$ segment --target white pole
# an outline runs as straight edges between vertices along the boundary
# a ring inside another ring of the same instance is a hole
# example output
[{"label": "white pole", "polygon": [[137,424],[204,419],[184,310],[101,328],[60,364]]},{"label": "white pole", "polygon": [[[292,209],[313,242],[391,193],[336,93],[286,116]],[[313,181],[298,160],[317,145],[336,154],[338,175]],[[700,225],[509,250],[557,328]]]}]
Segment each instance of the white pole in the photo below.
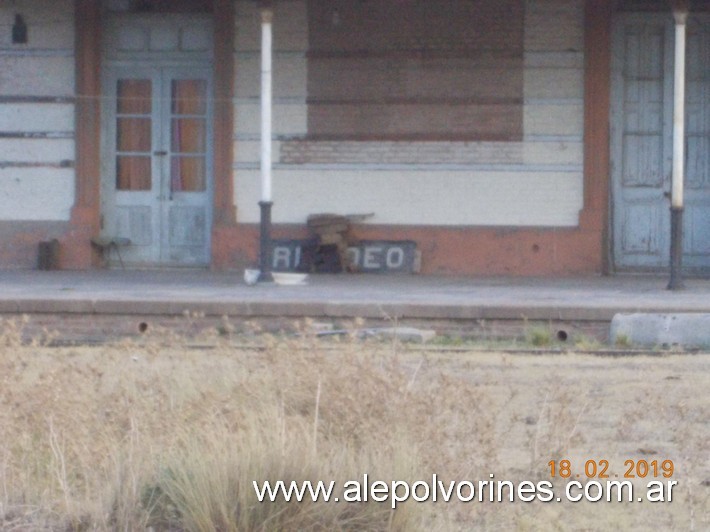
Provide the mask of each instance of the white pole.
[{"label": "white pole", "polygon": [[687,11],[677,9],[674,13],[675,23],[675,54],[674,77],[674,103],[673,126],[673,155],[672,178],[672,206],[679,209],[683,207],[684,200],[683,196],[684,188],[684,149],[685,127],[685,71],[686,25],[688,15]]},{"label": "white pole", "polygon": [[685,124],[685,68],[686,24],[688,15],[687,2],[678,1],[674,7],[675,29],[674,97],[673,124],[673,147],[671,205],[670,212],[670,278],[668,289],[673,290],[679,290],[684,288],[682,277],[683,240],[683,230],[684,154]]},{"label": "white pole", "polygon": [[261,65],[261,202],[272,202],[272,72],[272,31],[273,11],[267,7],[261,10],[262,30]]}]

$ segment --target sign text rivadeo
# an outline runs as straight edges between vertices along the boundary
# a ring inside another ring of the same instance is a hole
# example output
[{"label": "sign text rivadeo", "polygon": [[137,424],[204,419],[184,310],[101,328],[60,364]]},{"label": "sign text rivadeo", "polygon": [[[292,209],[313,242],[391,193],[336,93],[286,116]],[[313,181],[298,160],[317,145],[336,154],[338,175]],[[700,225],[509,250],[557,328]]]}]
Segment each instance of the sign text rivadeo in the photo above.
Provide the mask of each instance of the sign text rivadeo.
[{"label": "sign text rivadeo", "polygon": [[[350,266],[354,271],[366,273],[410,273],[417,272],[419,267],[419,259],[415,241],[382,241],[368,240],[360,242],[355,246],[348,247],[347,254]],[[298,271],[303,269],[302,260],[304,256],[303,249],[310,242],[306,240],[288,240],[282,239],[273,241],[272,250],[272,270],[277,271]]]}]

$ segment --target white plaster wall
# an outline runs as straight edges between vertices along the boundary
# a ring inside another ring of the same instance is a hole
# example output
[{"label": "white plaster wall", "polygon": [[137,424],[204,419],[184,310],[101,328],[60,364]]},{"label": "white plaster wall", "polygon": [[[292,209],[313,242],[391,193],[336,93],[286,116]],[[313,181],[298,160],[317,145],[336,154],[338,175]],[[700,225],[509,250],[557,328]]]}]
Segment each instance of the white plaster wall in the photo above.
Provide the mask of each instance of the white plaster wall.
[{"label": "white plaster wall", "polygon": [[[273,125],[275,137],[304,135],[307,130],[307,110],[305,104],[291,103],[282,103],[277,100],[273,106]],[[235,128],[238,138],[245,139],[258,139],[260,135],[260,105],[258,100],[245,102],[239,99],[235,105]]]},{"label": "white plaster wall", "polygon": [[[277,100],[282,99],[305,101],[306,95],[307,71],[307,60],[303,51],[290,53],[281,51],[273,58],[274,96]],[[237,70],[235,80],[235,91],[241,100],[258,100],[260,95],[260,51],[246,51],[239,54],[237,61]]]},{"label": "white plaster wall", "polygon": [[575,183],[566,183],[567,187],[577,190],[576,195],[567,197],[564,207],[555,201],[541,200],[531,206],[531,213],[536,216],[546,209],[557,211],[560,217],[566,211],[566,220],[562,225],[577,225],[579,212],[583,206],[583,144],[584,122],[584,61],[583,50],[584,0],[526,0],[524,90],[525,105],[524,118],[524,138],[526,149],[526,164],[563,164],[575,167],[578,171],[568,176]]},{"label": "white plaster wall", "polygon": [[[307,133],[307,63],[306,0],[284,0],[277,5],[274,26],[274,203],[273,216],[277,223],[305,223],[306,217],[313,212],[376,213],[367,223],[383,224],[576,227],[583,204],[583,0],[526,0],[524,86],[524,139],[517,143],[421,143],[413,148],[411,143],[324,143],[313,148],[319,155],[306,165],[289,162],[286,143]],[[240,222],[256,223],[259,219],[259,15],[252,1],[237,0],[235,131],[235,201]],[[416,157],[411,156],[411,149],[418,149]]]},{"label": "white plaster wall", "polygon": [[[307,68],[306,51],[308,44],[306,0],[283,0],[276,3],[274,11],[273,34],[273,129],[275,138],[301,136],[307,134]],[[238,143],[259,141],[260,133],[260,72],[261,50],[261,18],[255,2],[248,0],[236,0],[235,69],[235,136]],[[259,159],[259,150],[255,157],[241,158],[245,151],[238,149],[236,157],[239,163]]]},{"label": "white plaster wall", "polygon": [[0,95],[7,96],[22,95],[45,96],[71,96],[74,91],[74,56],[47,56],[19,55],[9,51],[0,51]]},{"label": "white plaster wall", "polygon": [[532,140],[538,137],[566,137],[576,140],[581,138],[583,134],[583,102],[548,102],[544,101],[528,102],[525,107],[524,114],[524,125],[525,137]]},{"label": "white plaster wall", "polygon": [[21,49],[30,50],[50,50],[55,52],[59,50],[72,50],[74,38],[73,20],[74,0],[1,0],[0,5],[0,48],[8,48],[13,46],[11,40],[11,28],[15,20],[15,14],[20,14],[28,27],[28,33],[29,39],[27,45],[21,45]]},{"label": "white plaster wall", "polygon": [[[274,46],[276,51],[283,52],[295,51],[300,52],[304,51],[308,46],[307,13],[305,6],[305,0],[279,0],[275,6],[274,29]],[[261,39],[260,26],[260,15],[254,0],[235,0],[236,30],[235,48],[240,51],[259,52]]]},{"label": "white plaster wall", "polygon": [[53,132],[56,134],[69,132],[73,134],[75,121],[74,108],[73,104],[57,103],[44,104],[26,103],[0,103],[0,131],[29,133],[47,131]]},{"label": "white plaster wall", "polygon": [[[74,200],[75,163],[74,118],[75,111],[72,99],[75,91],[74,48],[74,0],[5,0],[0,3],[0,221],[23,220],[68,220]],[[28,44],[12,44],[11,37],[15,14],[21,14],[28,28]]]},{"label": "white plaster wall", "polygon": [[74,201],[74,169],[54,169],[50,172],[43,168],[20,168],[12,168],[0,169],[0,220],[29,220],[33,221],[60,220],[68,220],[70,216],[70,211]]},{"label": "white plaster wall", "polygon": [[74,141],[71,139],[49,139],[42,142],[38,142],[34,139],[0,138],[0,153],[4,159],[20,163],[33,164],[57,164],[61,165],[63,160],[66,166],[70,166],[74,158]]},{"label": "white plaster wall", "polygon": [[[467,172],[463,171],[389,170],[333,170],[303,169],[277,169],[274,173],[274,203],[273,218],[276,223],[304,223],[309,214],[320,212],[336,212],[344,214],[375,213],[367,222],[379,224],[448,225],[565,226],[570,219],[576,219],[579,209],[577,199],[582,192],[580,188],[581,177],[574,173],[552,172],[532,172],[522,175],[517,172],[493,171]],[[246,170],[239,171],[238,210],[243,220],[258,221],[259,170]],[[531,220],[530,205],[549,205],[548,209],[542,210]]]}]

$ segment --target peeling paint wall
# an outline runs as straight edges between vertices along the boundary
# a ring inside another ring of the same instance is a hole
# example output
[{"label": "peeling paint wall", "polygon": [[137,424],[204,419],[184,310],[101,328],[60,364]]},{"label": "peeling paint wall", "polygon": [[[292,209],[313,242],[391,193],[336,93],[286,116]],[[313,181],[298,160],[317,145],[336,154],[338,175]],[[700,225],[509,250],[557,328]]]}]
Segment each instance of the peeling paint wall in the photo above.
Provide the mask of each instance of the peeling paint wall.
[{"label": "peeling paint wall", "polygon": [[[308,138],[308,20],[306,0],[282,0],[276,4],[274,20],[274,222],[302,224],[310,212],[376,213],[367,223],[393,225],[577,227],[583,202],[583,28],[584,0],[525,0],[523,139],[515,142],[318,140]],[[259,219],[259,74],[260,18],[253,1],[237,0],[235,66],[235,197],[239,222],[256,223]]]},{"label": "peeling paint wall", "polygon": [[[0,221],[22,220],[27,221],[68,221],[74,200],[74,159],[75,155],[74,134],[74,9],[72,0],[13,0],[0,2]],[[21,15],[28,29],[28,42],[24,44],[13,44],[12,29],[16,14]]]}]

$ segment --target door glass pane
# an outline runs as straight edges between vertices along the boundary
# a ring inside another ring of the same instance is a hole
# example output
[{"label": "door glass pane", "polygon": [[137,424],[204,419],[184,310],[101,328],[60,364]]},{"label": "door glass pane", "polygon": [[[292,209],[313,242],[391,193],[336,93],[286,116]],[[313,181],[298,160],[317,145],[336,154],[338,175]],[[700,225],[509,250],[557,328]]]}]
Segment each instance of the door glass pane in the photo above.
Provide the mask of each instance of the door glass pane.
[{"label": "door glass pane", "polygon": [[205,156],[190,157],[184,156],[182,157],[173,157],[171,160],[171,185],[173,191],[192,192],[201,192],[206,190],[206,185]]},{"label": "door glass pane", "polygon": [[119,190],[138,191],[151,189],[151,156],[125,156],[119,155],[116,162],[117,170],[116,188]]},{"label": "door glass pane", "polygon": [[117,110],[118,114],[137,114],[150,115],[151,111],[151,81],[139,79],[123,79],[118,81],[117,92]]},{"label": "door glass pane", "polygon": [[172,81],[172,105],[171,107],[173,115],[204,115],[206,112],[206,90],[207,88],[205,79],[181,79]]},{"label": "door glass pane", "polygon": [[204,79],[181,79],[172,81],[171,88],[171,186],[173,191],[192,192],[206,191],[206,138],[207,134],[206,123],[207,106],[206,102],[207,84]]},{"label": "door glass pane", "polygon": [[204,153],[206,148],[205,143],[205,119],[182,119],[172,119],[172,132],[171,149],[173,153]]},{"label": "door glass pane", "polygon": [[122,79],[117,82],[116,148],[116,190],[131,191],[152,190],[152,160],[151,156],[152,144],[152,85],[150,79]]},{"label": "door glass pane", "polygon": [[117,118],[117,150],[120,152],[150,152],[151,148],[151,122],[150,118]]}]

